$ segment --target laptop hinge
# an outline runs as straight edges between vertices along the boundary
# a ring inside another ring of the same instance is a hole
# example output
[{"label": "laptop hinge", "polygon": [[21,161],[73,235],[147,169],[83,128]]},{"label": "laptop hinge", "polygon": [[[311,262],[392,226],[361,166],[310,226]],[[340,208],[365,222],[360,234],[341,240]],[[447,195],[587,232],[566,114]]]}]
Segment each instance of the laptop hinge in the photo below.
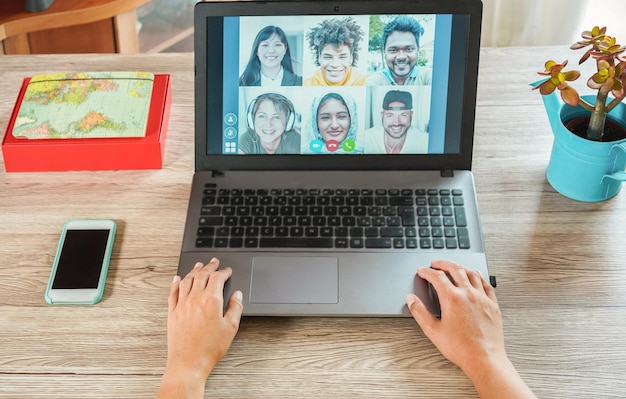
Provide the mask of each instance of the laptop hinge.
[{"label": "laptop hinge", "polygon": [[454,177],[454,174],[453,170],[449,169],[451,170],[441,170],[441,177]]},{"label": "laptop hinge", "polygon": [[212,173],[212,177],[223,177],[225,176],[224,172],[215,170],[213,170]]}]

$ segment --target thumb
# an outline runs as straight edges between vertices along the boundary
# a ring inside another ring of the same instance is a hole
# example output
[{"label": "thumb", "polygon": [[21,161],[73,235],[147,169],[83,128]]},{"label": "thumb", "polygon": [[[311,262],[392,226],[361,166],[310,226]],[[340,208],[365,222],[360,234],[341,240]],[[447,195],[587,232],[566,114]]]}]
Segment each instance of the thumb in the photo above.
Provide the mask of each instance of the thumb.
[{"label": "thumb", "polygon": [[406,297],[407,306],[411,314],[415,320],[422,329],[427,334],[434,329],[437,320],[430,312],[426,307],[422,301],[414,294],[408,294]]},{"label": "thumb", "polygon": [[238,329],[243,310],[243,295],[241,291],[235,291],[231,296],[228,301],[227,309],[224,314],[224,318],[226,318],[234,326]]}]

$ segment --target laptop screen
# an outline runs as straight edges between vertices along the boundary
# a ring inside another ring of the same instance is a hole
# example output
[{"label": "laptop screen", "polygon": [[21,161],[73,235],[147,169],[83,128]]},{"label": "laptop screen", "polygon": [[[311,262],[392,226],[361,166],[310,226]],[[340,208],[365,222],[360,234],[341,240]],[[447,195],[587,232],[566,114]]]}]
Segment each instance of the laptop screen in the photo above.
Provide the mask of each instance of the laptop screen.
[{"label": "laptop screen", "polygon": [[[206,137],[201,142],[205,155],[221,158],[228,164],[245,164],[247,159],[276,165],[299,158],[304,166],[313,158],[321,158],[313,163],[329,162],[336,165],[341,157],[346,163],[395,158],[406,160],[417,155],[464,155],[464,130],[469,127],[469,152],[473,130],[473,111],[464,124],[470,37],[470,13],[447,12],[415,12],[415,6],[410,13],[368,13],[314,14],[298,10],[299,4],[281,3],[287,8],[294,8],[295,14],[281,9],[279,13],[258,15],[249,11],[214,15],[196,10],[196,30],[196,78],[205,99],[197,102],[196,107],[196,134]],[[475,75],[469,95],[472,109],[475,101]]]}]

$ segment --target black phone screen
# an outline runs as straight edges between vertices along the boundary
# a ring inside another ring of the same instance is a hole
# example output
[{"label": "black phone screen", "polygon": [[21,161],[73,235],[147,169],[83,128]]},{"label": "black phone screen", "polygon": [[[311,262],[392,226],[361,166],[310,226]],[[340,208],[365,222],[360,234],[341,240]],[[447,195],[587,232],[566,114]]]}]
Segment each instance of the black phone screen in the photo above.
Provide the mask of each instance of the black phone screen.
[{"label": "black phone screen", "polygon": [[105,254],[108,239],[110,230],[67,230],[61,251],[52,286],[53,289],[72,289],[97,288]]}]

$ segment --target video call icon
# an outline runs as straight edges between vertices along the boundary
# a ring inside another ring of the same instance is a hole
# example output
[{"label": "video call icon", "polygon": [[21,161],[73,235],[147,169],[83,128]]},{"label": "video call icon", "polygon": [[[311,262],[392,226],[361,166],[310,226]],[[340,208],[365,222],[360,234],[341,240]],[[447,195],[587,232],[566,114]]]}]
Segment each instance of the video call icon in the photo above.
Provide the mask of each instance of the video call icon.
[{"label": "video call icon", "polygon": [[326,149],[330,152],[334,152],[338,150],[339,148],[339,142],[335,140],[328,140],[326,143]]},{"label": "video call icon", "polygon": [[224,152],[232,154],[232,153],[236,153],[237,149],[236,146],[236,142],[227,142],[225,143],[224,144]]},{"label": "video call icon", "polygon": [[224,117],[224,123],[229,126],[234,126],[237,122],[237,116],[233,113],[227,113]]},{"label": "video call icon", "polygon": [[324,146],[324,142],[321,140],[319,140],[315,139],[317,140],[312,140],[310,144],[310,148],[312,152],[316,152],[317,153],[321,152]]},{"label": "video call icon", "polygon": [[355,143],[354,141],[350,139],[347,139],[343,141],[341,145],[342,149],[346,152],[351,152],[355,150]]},{"label": "video call icon", "polygon": [[237,130],[236,129],[232,127],[229,127],[224,130],[224,137],[228,139],[233,139],[235,138],[237,134]]},{"label": "video call icon", "polygon": [[311,151],[315,153],[321,153],[325,147],[328,152],[335,152],[341,149],[346,153],[353,152],[356,147],[355,141],[351,139],[344,140],[340,143],[335,140],[328,140],[326,143],[322,140],[316,139],[311,141],[309,146]]}]

